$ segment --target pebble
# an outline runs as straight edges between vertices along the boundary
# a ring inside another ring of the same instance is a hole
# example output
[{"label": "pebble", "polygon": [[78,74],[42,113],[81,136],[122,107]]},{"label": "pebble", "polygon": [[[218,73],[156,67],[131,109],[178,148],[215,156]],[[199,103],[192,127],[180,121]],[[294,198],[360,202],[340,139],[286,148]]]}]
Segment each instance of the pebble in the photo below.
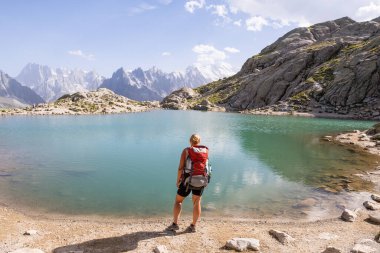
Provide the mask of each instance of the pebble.
[{"label": "pebble", "polygon": [[168,253],[167,247],[164,245],[159,245],[155,247],[153,251],[155,253]]},{"label": "pebble", "polygon": [[380,208],[380,204],[377,203],[372,201],[366,201],[362,204],[369,210],[379,210]]},{"label": "pebble", "polygon": [[260,245],[259,240],[252,238],[234,238],[232,239],[227,241],[225,247],[228,249],[232,249],[240,252],[243,251],[250,249],[254,250],[255,251],[259,251],[260,249],[259,250]]},{"label": "pebble", "polygon": [[23,235],[28,235],[29,236],[33,235],[37,235],[37,230],[27,230],[26,233],[25,231]]},{"label": "pebble", "polygon": [[321,239],[326,240],[330,240],[338,238],[338,236],[336,235],[325,232],[320,234],[319,234],[318,238]]},{"label": "pebble", "polygon": [[353,222],[354,222],[357,217],[356,213],[355,212],[348,209],[345,209],[342,214],[341,217],[344,221]]},{"label": "pebble", "polygon": [[281,243],[284,245],[288,244],[294,241],[295,241],[295,239],[289,235],[284,232],[276,230],[271,229],[269,232],[270,236],[271,235],[275,238]]}]

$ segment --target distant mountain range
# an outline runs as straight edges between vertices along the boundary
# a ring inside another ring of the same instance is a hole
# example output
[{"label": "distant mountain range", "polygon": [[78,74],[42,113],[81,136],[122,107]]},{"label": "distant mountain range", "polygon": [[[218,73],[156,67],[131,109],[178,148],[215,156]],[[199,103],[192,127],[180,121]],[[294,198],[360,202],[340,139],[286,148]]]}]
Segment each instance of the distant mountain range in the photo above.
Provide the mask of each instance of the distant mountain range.
[{"label": "distant mountain range", "polygon": [[92,91],[98,88],[107,88],[113,91],[117,94],[136,100],[143,101],[161,100],[173,91],[183,87],[187,87],[194,88],[212,81],[235,74],[229,65],[222,65],[224,64],[205,66],[190,66],[183,72],[176,72],[166,73],[155,67],[145,70],[138,68],[132,71],[127,71],[121,68],[114,72],[111,78],[107,79],[93,71],[75,70],[71,70],[60,68],[54,69],[46,66],[33,63],[29,63],[24,67],[20,73],[15,79],[24,85],[32,89],[47,102],[54,101],[63,95],[78,92]]},{"label": "distant mountain range", "polygon": [[234,72],[227,66],[222,69],[211,69],[213,68],[204,69],[190,65],[184,72],[176,72],[166,73],[154,67],[145,71],[140,68],[138,68],[132,71],[126,71],[122,68],[118,69],[112,76],[110,79],[106,79],[100,87],[109,89],[113,91],[117,94],[122,95],[131,99],[143,101],[144,100],[161,100],[166,96],[175,90],[185,87],[194,88],[220,78],[234,74]]},{"label": "distant mountain range", "polygon": [[0,70],[0,108],[3,107],[9,108],[16,107],[21,107],[25,106],[29,104],[35,104],[42,103],[45,101],[30,88],[23,86],[17,81],[7,75],[7,74]]},{"label": "distant mountain range", "polygon": [[71,70],[60,68],[54,69],[46,66],[33,63],[29,63],[24,67],[20,73],[15,79],[24,85],[32,89],[46,101],[49,102],[54,101],[63,95],[83,91],[96,90],[105,78],[93,71],[87,71],[75,69],[76,70]]}]

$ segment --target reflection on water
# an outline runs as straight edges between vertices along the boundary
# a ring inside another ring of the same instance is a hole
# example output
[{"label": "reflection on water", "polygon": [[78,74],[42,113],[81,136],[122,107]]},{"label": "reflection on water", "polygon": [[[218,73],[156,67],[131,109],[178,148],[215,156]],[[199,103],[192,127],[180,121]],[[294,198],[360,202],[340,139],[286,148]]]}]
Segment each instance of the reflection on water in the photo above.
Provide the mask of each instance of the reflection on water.
[{"label": "reflection on water", "polygon": [[[9,173],[13,176],[0,176],[0,190],[3,200],[15,204],[55,212],[82,214],[145,215],[170,215],[175,191],[175,179],[180,153],[188,144],[188,137],[195,132],[200,133],[204,144],[209,146],[213,172],[211,184],[205,192],[204,203],[205,215],[220,214],[235,216],[281,215],[318,217],[354,204],[362,198],[367,197],[366,193],[349,194],[350,191],[370,190],[371,185],[351,175],[375,166],[374,156],[356,153],[334,144],[320,141],[320,136],[346,130],[369,128],[373,123],[366,122],[280,117],[253,116],[223,113],[156,111],[147,113],[120,115],[65,117],[5,117],[0,119],[0,173]],[[185,210],[191,210],[189,200],[185,205]]]}]

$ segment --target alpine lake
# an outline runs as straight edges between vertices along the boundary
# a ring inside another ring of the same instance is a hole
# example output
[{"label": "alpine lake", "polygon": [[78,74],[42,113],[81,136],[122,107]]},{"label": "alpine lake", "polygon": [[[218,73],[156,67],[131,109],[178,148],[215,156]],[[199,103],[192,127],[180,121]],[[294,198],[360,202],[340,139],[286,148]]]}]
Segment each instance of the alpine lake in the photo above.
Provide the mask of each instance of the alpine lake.
[{"label": "alpine lake", "polygon": [[[176,192],[176,178],[180,155],[183,149],[189,145],[189,138],[192,133],[200,133],[203,144],[209,147],[212,170],[211,182],[204,192],[202,203],[203,216],[250,217],[264,217],[271,216],[313,219],[339,214],[344,207],[357,207],[374,186],[355,175],[373,169],[377,166],[378,158],[346,146],[320,140],[322,136],[356,129],[363,130],[371,127],[375,122],[278,116],[260,116],[210,112],[157,110],[143,113],[110,115],[70,116],[16,116],[0,118],[0,203],[37,212],[76,215],[99,215],[129,217],[141,217],[170,216]],[[184,203],[184,214],[191,214],[191,196]]]}]

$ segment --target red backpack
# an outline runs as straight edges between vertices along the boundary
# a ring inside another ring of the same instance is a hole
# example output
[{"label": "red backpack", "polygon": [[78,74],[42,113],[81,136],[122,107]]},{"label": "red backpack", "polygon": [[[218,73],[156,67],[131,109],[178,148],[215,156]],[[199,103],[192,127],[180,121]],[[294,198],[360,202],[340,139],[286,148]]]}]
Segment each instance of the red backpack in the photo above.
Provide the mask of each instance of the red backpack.
[{"label": "red backpack", "polygon": [[189,170],[189,168],[191,172],[190,172],[192,176],[200,175],[207,176],[208,156],[208,148],[205,146],[194,146],[187,149],[187,153],[188,155],[186,161],[186,166],[185,170]]}]

